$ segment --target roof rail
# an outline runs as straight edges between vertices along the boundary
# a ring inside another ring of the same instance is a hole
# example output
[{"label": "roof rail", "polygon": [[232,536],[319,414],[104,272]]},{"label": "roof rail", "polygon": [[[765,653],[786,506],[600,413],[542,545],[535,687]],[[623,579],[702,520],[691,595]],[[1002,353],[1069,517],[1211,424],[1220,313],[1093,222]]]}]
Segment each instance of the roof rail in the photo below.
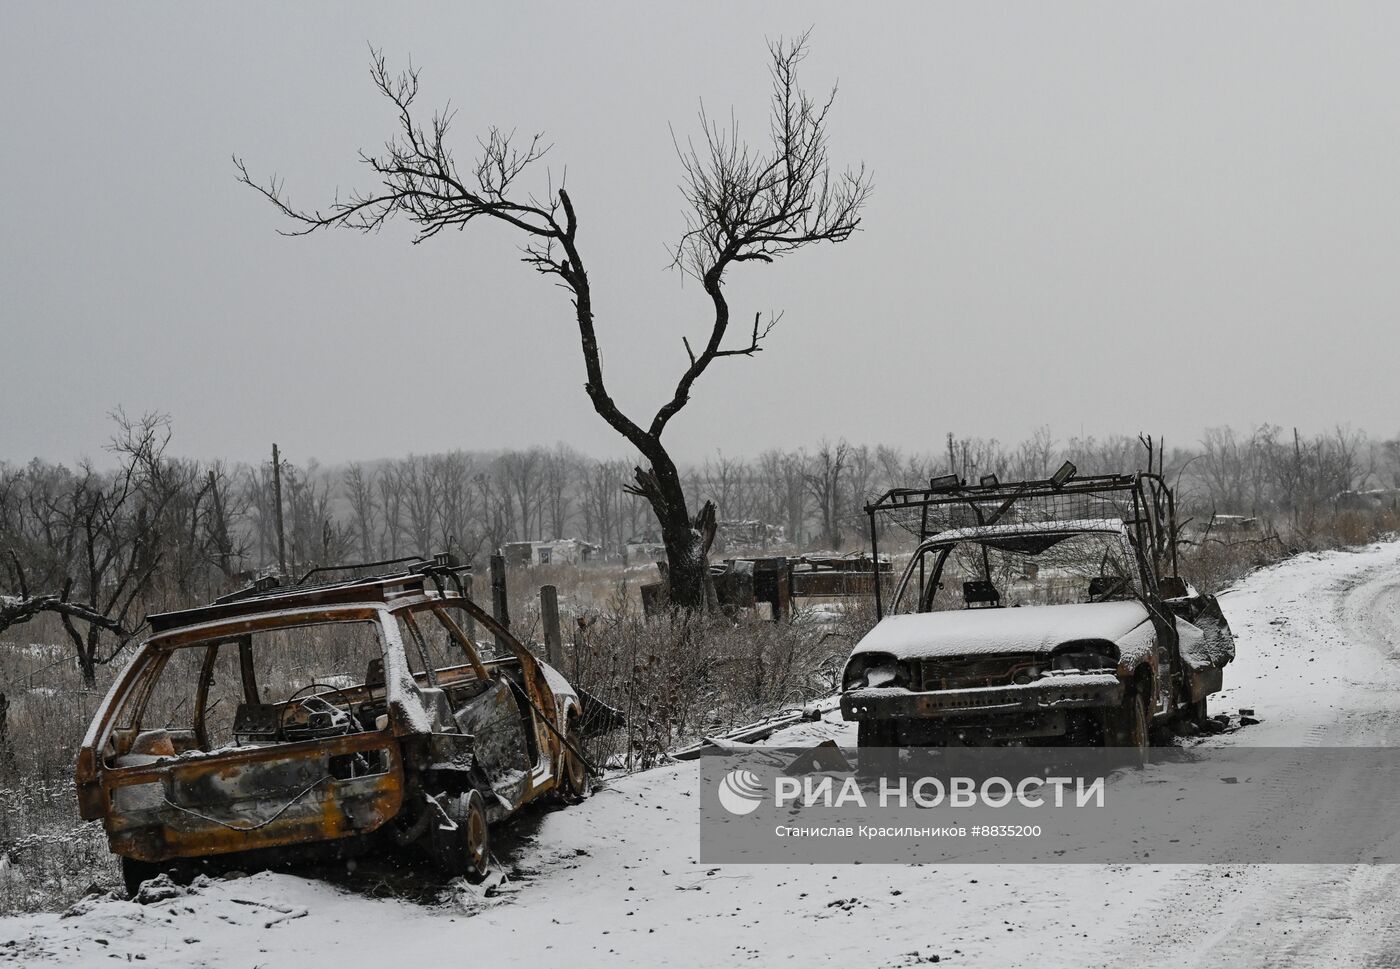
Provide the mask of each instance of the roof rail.
[{"label": "roof rail", "polygon": [[[215,599],[215,604],[224,604],[275,595],[380,581],[401,576],[459,573],[470,569],[470,564],[462,565],[452,553],[441,552],[429,557],[413,555],[374,561],[315,567],[307,571],[294,583],[287,582],[285,577],[274,575],[260,577],[248,586]],[[401,564],[403,568],[365,575],[353,575],[307,585],[308,580],[317,575],[379,568]]]},{"label": "roof rail", "polygon": [[[400,581],[405,584],[394,593],[401,596],[406,589],[421,589],[430,581],[441,595],[446,595],[448,583],[458,595],[467,598],[467,591],[460,575],[471,567],[461,564],[449,553],[439,553],[430,558],[415,556],[385,561],[326,567],[311,570],[295,585],[283,584],[279,576],[266,576],[243,589],[218,598],[211,604],[147,616],[153,632],[159,633],[179,626],[255,613],[264,600],[279,599],[278,608],[296,605],[316,606],[358,601],[367,598],[374,600],[385,600],[385,587]],[[371,575],[358,576],[310,585],[301,585],[315,573],[375,567],[405,563],[403,568]]]},{"label": "roof rail", "polygon": [[407,563],[420,563],[427,561],[420,554],[361,563],[350,563],[326,566],[320,566],[310,569],[294,584],[299,587],[304,586],[307,580],[314,575],[325,573],[386,566]]}]

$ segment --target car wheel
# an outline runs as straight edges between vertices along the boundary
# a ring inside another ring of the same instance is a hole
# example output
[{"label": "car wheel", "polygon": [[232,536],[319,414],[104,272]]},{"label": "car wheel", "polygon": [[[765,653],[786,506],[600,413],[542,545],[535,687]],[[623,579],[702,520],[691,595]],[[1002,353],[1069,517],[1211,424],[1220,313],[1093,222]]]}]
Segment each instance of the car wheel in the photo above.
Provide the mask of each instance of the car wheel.
[{"label": "car wheel", "polygon": [[128,895],[135,896],[144,882],[156,877],[165,870],[159,865],[122,856],[121,865],[123,879]]},{"label": "car wheel", "polygon": [[[590,792],[590,777],[587,764],[569,745],[565,745],[562,758],[563,768],[559,783],[559,797],[565,804],[576,804],[586,798]],[[570,715],[564,736],[569,738],[570,744],[578,744],[574,738],[578,735],[576,716]]]},{"label": "car wheel", "polygon": [[1138,689],[1130,689],[1121,705],[1107,711],[1104,734],[1105,745],[1121,748],[1128,752],[1134,765],[1139,766],[1148,762],[1150,746],[1150,719],[1148,711],[1149,698],[1145,691]]},{"label": "car wheel", "polygon": [[896,739],[895,722],[888,720],[859,720],[858,725],[857,746],[861,748],[876,747],[896,747]]},{"label": "car wheel", "polygon": [[897,773],[899,761],[895,723],[889,720],[859,720],[858,724],[857,741],[859,752],[857,763],[857,777],[868,780]]},{"label": "car wheel", "polygon": [[456,826],[456,830],[445,830],[441,824],[434,824],[431,830],[431,845],[434,862],[447,874],[464,876],[467,881],[476,884],[484,880],[490,869],[491,859],[489,830],[484,799],[479,791],[472,790],[442,800],[444,809]]}]

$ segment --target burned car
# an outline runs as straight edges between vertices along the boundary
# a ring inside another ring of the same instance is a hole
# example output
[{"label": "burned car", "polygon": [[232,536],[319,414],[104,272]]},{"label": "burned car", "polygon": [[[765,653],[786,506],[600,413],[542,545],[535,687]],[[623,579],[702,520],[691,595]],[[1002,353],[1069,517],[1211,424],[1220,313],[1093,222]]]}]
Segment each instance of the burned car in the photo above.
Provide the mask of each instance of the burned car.
[{"label": "burned car", "polygon": [[465,594],[460,569],[442,557],[381,575],[288,588],[258,586],[199,608],[148,617],[152,632],[98,708],[77,756],[76,781],[81,817],[101,820],[131,889],[157,872],[214,863],[262,865],[304,853],[354,854],[379,844],[420,845],[446,871],[479,881],[490,868],[489,826],[546,794],[573,802],[588,792],[590,767],[575,741],[581,718],[581,701],[564,677],[541,661]]},{"label": "burned car", "polygon": [[1145,759],[1152,731],[1178,720],[1204,721],[1208,695],[1221,689],[1223,667],[1234,658],[1233,637],[1214,597],[1200,594],[1176,575],[1174,498],[1159,474],[1142,473],[1078,478],[1068,463],[1052,479],[1002,484],[994,478],[970,486],[954,478],[934,479],[929,488],[892,490],[868,506],[875,542],[880,515],[910,529],[918,541],[889,602],[877,587],[878,622],[852,652],[843,674],[842,715],[858,723],[858,745],[876,747],[1046,743],[1091,744],[1130,748]]}]

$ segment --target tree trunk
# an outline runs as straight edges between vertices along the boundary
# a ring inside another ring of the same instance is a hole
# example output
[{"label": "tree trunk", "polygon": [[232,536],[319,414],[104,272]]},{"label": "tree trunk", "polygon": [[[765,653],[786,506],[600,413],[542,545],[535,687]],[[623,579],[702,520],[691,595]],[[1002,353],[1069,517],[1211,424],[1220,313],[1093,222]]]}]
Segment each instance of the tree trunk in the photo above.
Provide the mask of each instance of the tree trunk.
[{"label": "tree trunk", "polygon": [[5,694],[0,691],[0,768],[4,768],[6,773],[10,774],[13,770],[13,756],[8,735],[8,708],[9,704]]},{"label": "tree trunk", "polygon": [[691,611],[710,611],[717,607],[717,598],[709,573],[708,553],[716,531],[716,517],[714,504],[708,500],[694,520],[690,519],[679,474],[670,462],[655,461],[651,470],[634,469],[636,485],[629,490],[647,499],[661,526],[662,540],[667,552],[669,599],[675,607]]},{"label": "tree trunk", "polygon": [[89,689],[96,688],[96,666],[101,633],[95,626],[89,625],[89,630],[79,657],[79,665],[85,687]]}]

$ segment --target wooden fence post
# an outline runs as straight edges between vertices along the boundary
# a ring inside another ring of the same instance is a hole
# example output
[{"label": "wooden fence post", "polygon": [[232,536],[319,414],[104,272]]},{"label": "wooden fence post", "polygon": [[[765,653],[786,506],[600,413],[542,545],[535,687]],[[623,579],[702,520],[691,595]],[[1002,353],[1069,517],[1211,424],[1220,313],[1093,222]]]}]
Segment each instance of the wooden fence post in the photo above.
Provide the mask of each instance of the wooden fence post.
[{"label": "wooden fence post", "polygon": [[562,667],[562,644],[557,596],[557,589],[553,584],[540,587],[540,595],[541,618],[545,641],[547,662],[556,668]]},{"label": "wooden fence post", "polygon": [[[506,579],[505,560],[501,554],[497,553],[490,556],[490,568],[493,615],[499,624],[509,631],[510,625]],[[498,648],[505,649],[505,643],[497,642]]]},{"label": "wooden fence post", "polygon": [[581,681],[581,663],[582,655],[586,647],[586,637],[587,619],[583,616],[578,616],[573,641],[573,674],[572,681],[576,689]]}]

